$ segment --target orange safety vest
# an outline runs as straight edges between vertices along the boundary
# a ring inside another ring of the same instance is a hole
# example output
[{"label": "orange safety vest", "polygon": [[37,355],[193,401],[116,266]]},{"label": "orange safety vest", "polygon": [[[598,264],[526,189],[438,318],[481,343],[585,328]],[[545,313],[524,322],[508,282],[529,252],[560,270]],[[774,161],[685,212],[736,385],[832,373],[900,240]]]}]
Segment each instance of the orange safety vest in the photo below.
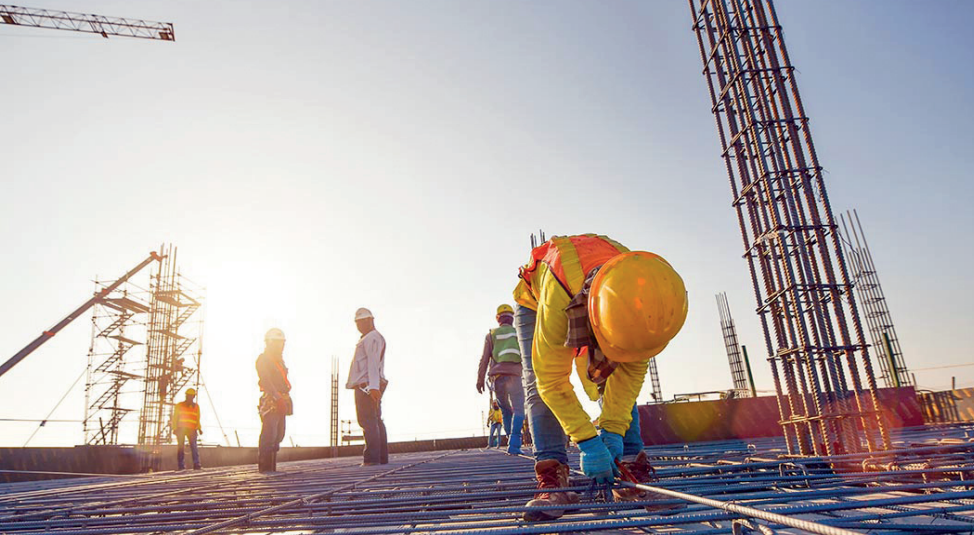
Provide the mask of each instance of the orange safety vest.
[{"label": "orange safety vest", "polygon": [[194,403],[191,404],[184,401],[178,403],[174,406],[173,425],[173,429],[185,428],[199,430],[201,429],[200,420],[200,409],[198,404]]},{"label": "orange safety vest", "polygon": [[571,298],[582,289],[586,276],[591,270],[604,264],[612,258],[622,253],[629,252],[629,249],[608,237],[594,234],[572,236],[556,236],[532,250],[531,259],[528,264],[520,268],[520,277],[529,290],[537,297],[537,293],[540,289],[531,288],[532,275],[540,263],[544,263]]}]

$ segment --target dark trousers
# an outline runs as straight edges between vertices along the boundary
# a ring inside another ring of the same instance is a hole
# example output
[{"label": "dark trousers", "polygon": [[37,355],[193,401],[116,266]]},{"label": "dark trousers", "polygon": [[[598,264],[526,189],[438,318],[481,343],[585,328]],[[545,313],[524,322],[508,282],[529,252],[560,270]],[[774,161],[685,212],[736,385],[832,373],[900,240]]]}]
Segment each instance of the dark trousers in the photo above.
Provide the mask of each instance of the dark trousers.
[{"label": "dark trousers", "polygon": [[362,429],[365,441],[364,456],[364,461],[369,463],[388,464],[388,446],[386,430],[381,414],[381,403],[375,403],[371,397],[359,389],[355,389],[355,402],[358,422]]},{"label": "dark trousers", "polygon": [[285,436],[286,424],[286,416],[283,411],[278,410],[274,410],[262,417],[262,427],[259,439],[259,454],[272,453],[279,450],[279,445]]},{"label": "dark trousers", "polygon": [[177,451],[177,461],[179,470],[185,469],[185,457],[184,446],[188,439],[192,457],[194,468],[200,466],[200,462],[197,437],[198,433],[196,429],[191,429],[179,428],[176,432],[177,442],[178,446]]}]

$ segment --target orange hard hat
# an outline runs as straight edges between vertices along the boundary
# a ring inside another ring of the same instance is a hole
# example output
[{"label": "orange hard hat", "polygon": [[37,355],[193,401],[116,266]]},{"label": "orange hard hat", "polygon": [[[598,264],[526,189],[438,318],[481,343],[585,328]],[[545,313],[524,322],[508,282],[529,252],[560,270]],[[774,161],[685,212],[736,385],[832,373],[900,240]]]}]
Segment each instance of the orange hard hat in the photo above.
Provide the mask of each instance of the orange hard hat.
[{"label": "orange hard hat", "polygon": [[630,362],[647,360],[660,353],[682,328],[688,312],[687,293],[683,281],[669,263],[656,254],[640,251],[619,254],[604,264],[593,280],[588,301],[589,315],[594,334],[601,350],[608,359],[618,362]]}]

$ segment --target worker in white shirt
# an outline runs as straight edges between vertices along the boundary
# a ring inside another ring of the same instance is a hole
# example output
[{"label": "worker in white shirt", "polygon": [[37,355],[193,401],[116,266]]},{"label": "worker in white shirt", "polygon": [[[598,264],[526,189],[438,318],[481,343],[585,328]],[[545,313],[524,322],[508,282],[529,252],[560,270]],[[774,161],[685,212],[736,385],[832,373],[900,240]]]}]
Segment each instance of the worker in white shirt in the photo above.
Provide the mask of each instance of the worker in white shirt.
[{"label": "worker in white shirt", "polygon": [[359,308],[355,314],[355,322],[361,336],[356,348],[345,388],[355,390],[355,402],[358,422],[362,429],[365,442],[363,466],[388,464],[388,444],[385,425],[382,419],[381,406],[382,396],[388,383],[384,375],[384,357],[386,346],[384,338],[375,328],[373,314],[369,309]]}]

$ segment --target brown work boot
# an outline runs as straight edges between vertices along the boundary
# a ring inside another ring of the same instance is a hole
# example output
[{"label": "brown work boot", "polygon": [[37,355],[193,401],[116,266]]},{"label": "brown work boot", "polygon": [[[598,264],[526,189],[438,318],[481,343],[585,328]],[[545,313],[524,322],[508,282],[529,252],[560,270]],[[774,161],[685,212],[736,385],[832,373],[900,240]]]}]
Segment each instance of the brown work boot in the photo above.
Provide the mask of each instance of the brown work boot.
[{"label": "brown work boot", "polygon": [[[634,477],[637,483],[644,484],[649,484],[656,480],[655,471],[649,461],[647,454],[642,450],[633,461],[622,461],[621,463]],[[616,500],[623,501],[672,500],[672,498],[659,493],[629,487],[613,488],[613,494]],[[651,504],[643,506],[648,512],[665,511],[685,508],[684,504],[677,503],[673,504]]]},{"label": "brown work boot", "polygon": [[[536,463],[535,468],[539,490],[563,488],[571,486],[569,479],[569,467],[556,460],[544,460]],[[529,507],[538,506],[551,506],[555,505],[568,506],[579,503],[580,499],[576,492],[538,492],[534,498],[525,505]],[[535,521],[550,520],[560,518],[565,512],[565,508],[539,511],[526,511],[523,518],[527,521]]]}]

